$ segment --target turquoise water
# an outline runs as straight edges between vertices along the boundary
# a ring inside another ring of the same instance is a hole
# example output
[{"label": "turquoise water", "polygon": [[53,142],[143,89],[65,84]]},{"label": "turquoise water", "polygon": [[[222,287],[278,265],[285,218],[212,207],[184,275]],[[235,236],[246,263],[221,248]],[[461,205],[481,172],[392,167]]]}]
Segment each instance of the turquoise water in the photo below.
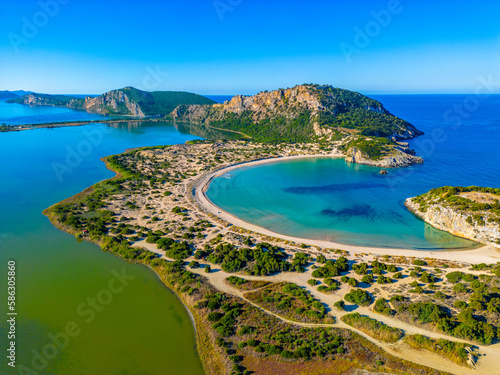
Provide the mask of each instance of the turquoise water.
[{"label": "turquoise water", "polygon": [[299,237],[328,240],[351,245],[416,249],[446,249],[471,247],[473,243],[432,228],[406,210],[403,203],[406,198],[421,194],[432,188],[447,185],[472,185],[500,187],[500,149],[498,141],[500,137],[500,95],[481,98],[478,109],[453,122],[447,121],[445,115],[454,105],[463,103],[467,97],[458,95],[404,95],[400,96],[374,96],[394,113],[411,122],[427,134],[409,142],[425,160],[425,164],[406,168],[389,170],[389,175],[383,176],[378,173],[380,169],[361,165],[349,164],[341,159],[306,159],[268,164],[232,171],[214,180],[206,194],[216,204],[244,220],[279,233]]},{"label": "turquoise water", "polygon": [[[174,294],[164,287],[155,274],[144,266],[130,264],[113,255],[102,252],[97,246],[86,242],[77,242],[74,237],[56,229],[42,214],[43,209],[82,190],[92,184],[113,175],[98,158],[121,152],[128,148],[141,146],[182,143],[196,137],[179,133],[172,125],[165,123],[122,124],[113,126],[99,125],[33,130],[0,134],[0,146],[2,161],[0,187],[0,278],[4,284],[0,287],[1,314],[0,329],[3,335],[6,331],[6,279],[7,261],[13,259],[17,264],[17,370],[9,368],[4,354],[0,362],[0,374],[17,374],[21,365],[34,370],[32,362],[51,342],[49,335],[63,332],[69,322],[76,322],[79,331],[55,357],[48,359],[39,374],[141,374],[145,375],[170,374],[204,374],[196,352],[194,331],[188,313]],[[112,294],[112,300],[95,308],[89,308],[88,299],[104,295],[117,271],[131,278],[120,292]],[[0,350],[6,354],[7,340],[3,336],[0,342]],[[65,166],[64,173],[58,174],[54,165]],[[95,317],[90,321],[89,309],[94,311]]]},{"label": "turquoise water", "polygon": [[0,125],[4,123],[8,125],[31,124],[51,122],[74,121],[82,120],[82,121],[103,119],[107,117],[98,114],[88,113],[86,111],[46,106],[32,106],[13,103],[6,103],[6,99],[2,99],[0,102]]}]

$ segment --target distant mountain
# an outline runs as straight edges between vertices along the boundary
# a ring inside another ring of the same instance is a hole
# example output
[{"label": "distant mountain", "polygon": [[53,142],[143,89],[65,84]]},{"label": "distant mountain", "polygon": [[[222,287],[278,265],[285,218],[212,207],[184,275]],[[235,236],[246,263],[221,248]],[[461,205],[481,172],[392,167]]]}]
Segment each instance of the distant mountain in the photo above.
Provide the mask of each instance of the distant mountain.
[{"label": "distant mountain", "polygon": [[33,93],[35,93],[31,91],[19,90],[12,90],[14,91],[10,91],[16,94],[17,96],[21,96]]},{"label": "distant mountain", "polygon": [[367,97],[359,93],[326,85],[305,84],[291,88],[259,93],[253,96],[236,96],[223,104],[205,105],[181,105],[172,112],[171,117],[175,120],[203,124],[212,128],[223,129],[241,133],[258,141],[269,142],[305,142],[320,138],[337,139],[353,135],[391,138],[395,140],[407,139],[423,134],[411,124],[393,115],[378,101]]},{"label": "distant mountain", "polygon": [[105,115],[130,115],[140,117],[169,114],[180,105],[191,105],[214,104],[214,101],[197,94],[184,92],[166,91],[147,92],[136,89],[132,87],[127,87],[117,90],[113,90],[99,96],[93,97],[88,96],[84,98],[73,96],[40,94],[32,93],[6,101],[9,103],[63,107],[86,110],[86,111]]},{"label": "distant mountain", "polygon": [[10,91],[4,90],[5,91],[0,91],[0,99],[6,99],[18,97],[20,95],[15,94],[15,93]]}]

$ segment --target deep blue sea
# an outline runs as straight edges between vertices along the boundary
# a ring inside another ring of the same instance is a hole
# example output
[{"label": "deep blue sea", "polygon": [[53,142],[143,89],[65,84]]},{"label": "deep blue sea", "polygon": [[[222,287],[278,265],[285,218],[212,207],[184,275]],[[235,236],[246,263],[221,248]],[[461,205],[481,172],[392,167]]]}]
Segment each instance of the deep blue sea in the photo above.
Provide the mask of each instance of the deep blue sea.
[{"label": "deep blue sea", "polygon": [[406,198],[422,194],[432,188],[447,185],[469,186],[474,185],[500,187],[500,96],[432,95],[376,95],[372,97],[382,102],[389,111],[413,124],[427,134],[409,142],[425,160],[425,164],[399,169],[393,169],[385,176],[379,174],[379,168],[345,163],[343,159],[320,158],[279,162],[232,171],[214,180],[207,194],[214,203],[244,220],[279,233],[299,237],[328,240],[350,245],[420,249],[461,248],[471,246],[471,242],[453,236],[433,228],[409,213],[403,203]]}]

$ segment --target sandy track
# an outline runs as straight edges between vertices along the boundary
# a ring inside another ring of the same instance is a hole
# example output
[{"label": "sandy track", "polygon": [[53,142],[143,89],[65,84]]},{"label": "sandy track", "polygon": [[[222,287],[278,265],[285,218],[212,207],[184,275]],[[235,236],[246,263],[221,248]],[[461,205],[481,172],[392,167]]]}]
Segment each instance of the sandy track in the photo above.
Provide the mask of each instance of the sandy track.
[{"label": "sandy track", "polygon": [[[481,356],[476,369],[460,366],[449,360],[434,353],[422,350],[416,350],[408,346],[401,340],[394,344],[390,344],[377,340],[353,327],[346,324],[339,319],[350,312],[333,310],[329,313],[336,318],[336,322],[332,324],[301,323],[286,319],[257,305],[243,296],[246,291],[238,290],[227,283],[225,279],[233,274],[227,273],[218,267],[211,264],[200,263],[200,267],[196,269],[190,269],[190,272],[206,277],[211,285],[222,292],[233,295],[287,323],[307,327],[331,327],[348,329],[359,334],[375,344],[390,354],[402,359],[421,364],[429,367],[459,375],[500,375],[500,344],[485,346],[475,344]],[[276,282],[285,281],[297,284],[305,288],[316,298],[330,307],[337,301],[342,299],[343,292],[332,294],[324,294],[311,287],[307,282],[311,277],[311,270],[304,273],[285,272],[270,276],[254,276],[244,275],[244,279]],[[441,338],[454,341],[469,343],[470,342],[452,337],[439,332],[429,331],[374,312],[366,307],[358,307],[355,311],[383,322],[389,326],[401,329],[407,334],[421,334],[434,339]],[[141,247],[158,254],[163,258],[170,261],[174,260],[165,256],[165,252],[158,249],[156,245],[147,243],[143,241],[138,241],[133,246]],[[204,273],[204,265],[211,265],[212,273]],[[194,261],[194,257],[186,258],[186,262]]]}]

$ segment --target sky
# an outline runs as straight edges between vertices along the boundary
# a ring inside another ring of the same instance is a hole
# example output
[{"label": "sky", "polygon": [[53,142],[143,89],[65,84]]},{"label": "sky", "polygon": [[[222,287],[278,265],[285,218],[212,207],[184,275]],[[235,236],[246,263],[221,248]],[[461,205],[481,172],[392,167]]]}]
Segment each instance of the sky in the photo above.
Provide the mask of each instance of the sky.
[{"label": "sky", "polygon": [[384,0],[148,0],[0,0],[0,90],[26,90],[56,94],[99,94],[113,89],[130,86],[149,91],[162,90],[188,91],[208,95],[254,94],[258,91],[289,87],[304,83],[326,84],[370,94],[449,93],[473,93],[483,79],[500,82],[500,2],[496,0]]}]

